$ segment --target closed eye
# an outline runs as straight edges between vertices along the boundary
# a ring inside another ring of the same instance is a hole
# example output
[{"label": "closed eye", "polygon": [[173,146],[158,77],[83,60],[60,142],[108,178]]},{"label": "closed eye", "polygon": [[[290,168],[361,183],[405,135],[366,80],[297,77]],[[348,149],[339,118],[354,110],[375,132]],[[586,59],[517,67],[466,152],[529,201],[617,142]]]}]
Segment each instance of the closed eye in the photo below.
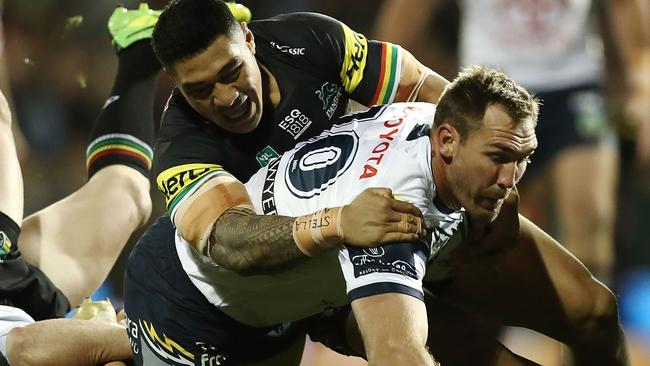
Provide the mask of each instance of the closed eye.
[{"label": "closed eye", "polygon": [[238,79],[242,69],[243,65],[244,64],[239,64],[238,66],[221,78],[221,82],[224,83],[231,83],[237,80]]}]

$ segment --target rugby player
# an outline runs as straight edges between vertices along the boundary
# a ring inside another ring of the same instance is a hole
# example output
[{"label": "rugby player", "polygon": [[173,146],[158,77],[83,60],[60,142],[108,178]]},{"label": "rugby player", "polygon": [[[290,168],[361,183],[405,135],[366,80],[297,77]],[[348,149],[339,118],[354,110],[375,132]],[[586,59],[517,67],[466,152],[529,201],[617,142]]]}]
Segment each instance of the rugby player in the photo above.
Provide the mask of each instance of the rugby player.
[{"label": "rugby player", "polygon": [[[86,156],[88,182],[69,196],[23,219],[23,195],[22,178],[12,138],[10,113],[4,96],[0,100],[0,168],[2,172],[0,187],[4,197],[0,201],[0,355],[14,365],[33,364],[91,364],[128,358],[130,350],[122,325],[67,319],[51,319],[63,317],[73,305],[79,304],[99,287],[108,274],[131,234],[148,220],[151,209],[149,176],[152,164],[153,118],[153,81],[158,73],[158,64],[151,65],[140,61],[152,57],[142,53],[151,52],[149,48],[120,49],[118,71],[114,86],[92,130]],[[118,31],[124,25],[112,24]]]},{"label": "rugby player", "polygon": [[[325,32],[318,26],[323,18],[312,14],[295,14],[258,22],[260,29],[254,43],[255,21],[250,24],[250,33],[240,26],[231,38],[211,29],[210,22],[223,13],[216,1],[181,1],[172,2],[162,16],[153,41],[159,56],[179,85],[163,118],[162,135],[157,144],[158,186],[168,197],[168,208],[180,235],[218,264],[243,273],[259,271],[300,259],[304,256],[292,235],[293,217],[265,218],[257,216],[246,206],[242,186],[223,172],[227,172],[242,181],[255,170],[254,156],[260,166],[294,143],[289,139],[295,135],[295,141],[315,134],[305,134],[316,119],[297,116],[304,104],[295,104],[301,108],[293,108],[287,97],[299,102],[313,91],[316,96],[330,94],[321,90],[311,91],[303,77],[323,74],[332,65],[343,66],[332,75],[335,85],[348,72],[361,78],[354,93],[362,94],[364,82],[396,79],[380,76],[390,74],[386,58],[379,78],[371,72],[377,44],[360,36],[346,37],[346,29],[339,23]],[[572,320],[569,343],[589,349],[599,342],[620,344],[615,303],[610,294],[577,275],[574,281],[567,281],[567,288],[584,289],[588,296],[560,305],[559,298],[549,298],[549,305],[556,314],[569,313]],[[307,51],[307,42],[286,42],[301,35],[316,41],[315,52],[329,49],[322,45],[334,44],[333,54],[342,58],[325,64],[316,70],[310,67],[327,57],[327,53],[311,58],[301,54]],[[416,67],[414,73],[400,73],[400,87],[406,76],[416,74],[418,82],[411,84],[418,99],[424,97],[437,77]],[[297,31],[298,22],[285,27],[292,31],[282,37],[272,35],[272,26],[280,28],[284,21],[308,19],[305,32]],[[277,68],[291,67],[284,78],[270,77],[269,67],[261,62],[265,57],[278,62]],[[175,232],[169,220],[163,218],[156,224],[158,233],[150,240],[159,240]],[[563,332],[568,324],[557,320],[548,332]],[[386,226],[379,226],[375,243],[385,242]],[[381,82],[372,97],[384,95],[389,89]],[[284,137],[282,149],[264,143]],[[176,63],[165,61],[165,49],[176,55]],[[207,18],[200,29],[192,28],[192,24],[203,16]],[[366,61],[364,73],[355,73],[362,63],[353,62],[353,58]],[[231,132],[247,132],[246,121],[253,122],[253,132],[236,134]],[[468,337],[466,332],[461,338],[466,344],[481,337]],[[480,352],[464,353],[458,357],[477,356]],[[262,113],[255,102],[266,101]],[[416,221],[407,228],[414,233],[418,226]],[[260,119],[252,118],[255,113],[270,117]],[[263,48],[270,49],[272,57],[264,55]],[[405,215],[393,215],[396,224]],[[288,83],[283,87],[277,87],[286,77]],[[611,348],[602,347],[600,352],[611,352]],[[605,331],[592,333],[593,326]],[[477,284],[461,287],[469,291]],[[376,210],[367,210],[366,215],[376,214]],[[533,324],[540,329],[549,324]],[[344,217],[341,222],[350,224],[350,220]],[[485,349],[477,340],[475,347]],[[336,34],[344,34],[336,43]],[[135,330],[144,328],[135,322]],[[402,70],[410,69],[401,62]],[[227,20],[217,24],[233,24]],[[252,67],[253,49],[256,57]],[[221,99],[228,96],[225,106]],[[183,43],[191,39],[186,49]],[[321,111],[328,109],[324,102]]]},{"label": "rugby player", "polygon": [[[138,365],[189,364],[205,359],[227,364],[294,364],[300,360],[300,348],[295,346],[304,331],[339,352],[367,357],[371,364],[431,364],[425,342],[439,361],[459,364],[532,365],[503,347],[487,347],[463,336],[454,327],[476,326],[474,318],[529,327],[567,343],[577,354],[577,364],[626,364],[614,296],[576,260],[532,223],[517,213],[517,184],[537,143],[534,131],[538,104],[531,96],[498,71],[475,68],[464,72],[446,91],[434,116],[435,107],[425,104],[397,104],[339,118],[340,125],[280,156],[251,178],[246,186],[256,213],[297,216],[292,231],[301,248],[309,257],[283,267],[245,275],[220,266],[160,220],[150,228],[131,255],[126,272],[126,310]],[[425,242],[388,244],[371,250],[346,246],[337,251],[324,248],[333,245],[337,223],[336,210],[311,211],[350,203],[365,187],[388,186],[397,196],[421,208],[430,235]],[[232,248],[230,255],[239,256],[246,248]],[[436,300],[423,287],[436,289]],[[583,307],[595,300],[597,308]],[[458,322],[441,322],[447,316]]]}]

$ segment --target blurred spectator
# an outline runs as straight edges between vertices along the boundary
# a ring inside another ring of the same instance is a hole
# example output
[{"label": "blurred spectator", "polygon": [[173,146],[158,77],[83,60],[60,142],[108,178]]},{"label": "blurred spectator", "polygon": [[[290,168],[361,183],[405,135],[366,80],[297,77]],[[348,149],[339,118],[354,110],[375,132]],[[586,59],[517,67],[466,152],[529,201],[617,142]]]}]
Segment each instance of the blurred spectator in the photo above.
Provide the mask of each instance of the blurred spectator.
[{"label": "blurred spectator", "polygon": [[[613,235],[618,166],[618,150],[612,129],[607,122],[603,93],[603,64],[597,36],[591,29],[595,1],[515,1],[491,0],[487,1],[461,1],[460,60],[461,65],[481,64],[499,67],[541,97],[543,103],[538,126],[540,145],[521,187],[523,213],[543,227],[557,225],[561,241],[603,281],[610,282],[614,261]],[[650,105],[650,88],[645,87],[644,77],[650,78],[650,36],[644,27],[648,22],[648,3],[640,0],[610,2],[610,8],[598,14],[610,14],[615,37],[606,39],[615,39],[625,62],[629,84],[628,115],[639,127],[639,156],[646,158],[645,125],[650,126],[650,121],[640,110]],[[427,27],[429,19],[444,2],[440,0],[420,1],[398,0],[384,2],[378,21],[376,31],[378,37],[395,41],[409,48],[423,40],[420,36]],[[554,205],[552,212],[545,212],[549,201]],[[410,27],[401,27],[407,21]]]},{"label": "blurred spectator", "polygon": [[[650,109],[650,3],[644,0],[612,1],[608,2],[559,0],[535,1],[519,1],[499,0],[473,1],[456,1],[460,19],[459,60],[461,65],[482,64],[499,67],[541,97],[543,104],[538,125],[539,147],[520,189],[523,213],[545,228],[556,227],[561,241],[590,268],[597,277],[610,283],[614,265],[614,222],[616,211],[616,192],[618,177],[619,152],[612,124],[607,122],[604,95],[604,73],[603,44],[615,60],[607,60],[609,64],[623,66],[619,73],[624,82],[620,92],[625,93],[625,116],[637,129],[637,156],[642,161],[650,160],[650,119],[647,113]],[[430,43],[426,36],[430,21],[442,9],[449,9],[450,1],[434,0],[423,1],[405,0],[383,1],[375,29],[375,36],[399,43],[406,48],[423,52]],[[597,32],[594,15],[601,16],[600,36]],[[438,54],[434,56],[445,59],[456,55]]]}]

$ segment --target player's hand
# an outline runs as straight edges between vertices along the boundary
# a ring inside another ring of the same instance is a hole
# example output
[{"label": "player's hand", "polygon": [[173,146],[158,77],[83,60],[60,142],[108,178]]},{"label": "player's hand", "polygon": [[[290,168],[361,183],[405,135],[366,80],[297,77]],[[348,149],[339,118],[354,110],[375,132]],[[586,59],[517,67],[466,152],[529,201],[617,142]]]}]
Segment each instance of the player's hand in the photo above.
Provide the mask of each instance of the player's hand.
[{"label": "player's hand", "polygon": [[425,234],[422,214],[419,209],[410,203],[397,200],[393,197],[391,189],[386,188],[368,188],[361,193],[348,205],[344,206],[341,216],[341,228],[346,244],[355,246],[370,247],[378,246],[389,242],[404,241],[414,241]]}]

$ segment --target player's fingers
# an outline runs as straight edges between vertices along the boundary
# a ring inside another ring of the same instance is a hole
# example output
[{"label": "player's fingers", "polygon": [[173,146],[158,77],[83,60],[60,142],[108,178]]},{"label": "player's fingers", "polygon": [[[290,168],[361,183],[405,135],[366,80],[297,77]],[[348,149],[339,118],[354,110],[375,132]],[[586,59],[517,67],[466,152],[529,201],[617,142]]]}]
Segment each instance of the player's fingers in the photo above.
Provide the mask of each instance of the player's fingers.
[{"label": "player's fingers", "polygon": [[384,235],[381,241],[381,245],[382,244],[397,242],[411,242],[415,241],[419,239],[418,235],[414,233],[389,232]]},{"label": "player's fingers", "polygon": [[125,313],[124,309],[121,309],[116,315],[116,319],[118,323],[123,322],[121,321],[125,320]]},{"label": "player's fingers", "polygon": [[372,188],[369,188],[365,190],[368,191],[372,193],[380,196],[389,198],[393,198],[392,190],[389,188],[376,187]]},{"label": "player's fingers", "polygon": [[412,233],[417,235],[421,234],[422,226],[420,219],[411,215],[401,214],[400,220],[392,224],[390,228],[389,232]]},{"label": "player's fingers", "polygon": [[419,208],[418,208],[414,205],[410,203],[405,201],[395,200],[391,200],[390,205],[391,208],[396,211],[403,213],[407,213],[418,217],[422,217],[422,214]]}]

